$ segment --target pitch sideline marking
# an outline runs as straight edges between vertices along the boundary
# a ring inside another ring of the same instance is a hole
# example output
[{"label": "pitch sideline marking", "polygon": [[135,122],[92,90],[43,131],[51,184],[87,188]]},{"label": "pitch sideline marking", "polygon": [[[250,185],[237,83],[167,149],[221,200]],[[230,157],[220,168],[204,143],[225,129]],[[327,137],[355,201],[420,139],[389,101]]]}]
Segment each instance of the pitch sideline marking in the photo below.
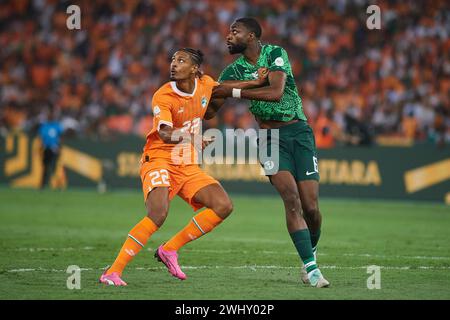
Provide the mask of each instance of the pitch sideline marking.
[{"label": "pitch sideline marking", "polygon": [[[442,260],[450,260],[450,257],[440,256],[413,256],[391,255],[364,254],[344,253],[339,255],[351,257],[356,257],[379,258],[384,259],[388,258],[409,259],[419,259]],[[53,248],[49,247],[47,248],[17,248],[16,251],[27,251],[31,252],[50,251],[73,251],[90,250],[94,250],[94,247],[89,247],[75,248],[71,247],[63,248]],[[240,253],[245,254],[252,253],[251,251],[245,250],[238,251],[234,250],[225,250],[203,249],[188,249],[187,252],[212,253],[222,254],[233,253]],[[289,255],[297,255],[297,253],[293,252],[273,251],[263,250],[257,252],[269,255],[278,255],[282,254]],[[324,253],[319,251],[318,256],[328,256],[331,254]],[[153,251],[157,249],[149,247],[146,251]]]},{"label": "pitch sideline marking", "polygon": [[[257,269],[273,269],[277,270],[290,269],[300,269],[300,266],[287,266],[265,265],[250,265],[234,266],[206,265],[201,266],[180,266],[184,269],[196,270],[201,269],[249,269],[253,271],[257,271]],[[443,266],[439,267],[431,266],[418,266],[414,267],[410,266],[380,266],[381,269],[392,270],[413,270],[417,269],[426,270],[450,270],[450,266]],[[20,269],[16,269],[6,270],[10,273],[23,272],[66,272],[66,270],[55,269],[35,268],[24,268]],[[347,266],[325,265],[321,265],[320,268],[323,269],[337,269],[350,270],[367,269],[367,266]],[[149,267],[145,268],[141,267],[135,267],[134,270],[166,270],[166,267]],[[104,268],[80,268],[81,271],[87,271],[104,270]]]},{"label": "pitch sideline marking", "polygon": [[29,248],[23,247],[21,248],[17,248],[16,251],[27,251],[31,252],[48,251],[64,251],[62,252],[69,251],[74,251],[89,250],[93,250],[96,248],[92,247],[88,247],[76,248],[71,247],[55,248],[48,247],[36,248]]}]

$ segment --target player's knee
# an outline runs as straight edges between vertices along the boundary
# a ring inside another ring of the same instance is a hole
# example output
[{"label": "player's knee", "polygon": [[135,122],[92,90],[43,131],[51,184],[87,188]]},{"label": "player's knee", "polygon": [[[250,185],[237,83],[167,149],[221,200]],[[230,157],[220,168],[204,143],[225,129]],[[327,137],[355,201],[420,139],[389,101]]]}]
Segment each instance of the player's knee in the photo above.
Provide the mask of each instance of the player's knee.
[{"label": "player's knee", "polygon": [[312,219],[316,219],[320,216],[320,212],[317,206],[313,205],[314,206],[303,206],[303,208],[302,208],[305,215],[306,215]]},{"label": "player's knee", "polygon": [[314,221],[316,220],[320,220],[321,216],[317,203],[317,201],[308,201],[304,203],[302,203],[302,208],[305,216],[309,219]]},{"label": "player's knee", "polygon": [[285,208],[287,213],[293,213],[297,214],[300,209],[300,198],[298,194],[298,193],[289,191],[282,194],[282,198],[284,202]]},{"label": "player's knee", "polygon": [[151,208],[147,208],[147,215],[156,225],[161,226],[164,222],[167,217],[168,213],[168,207],[166,206],[159,206],[157,207]]},{"label": "player's knee", "polygon": [[213,210],[217,215],[223,219],[227,218],[231,213],[233,210],[233,205],[230,199],[228,198],[229,199],[218,200],[214,206]]},{"label": "player's knee", "polygon": [[228,216],[232,213],[233,209],[233,202],[232,204],[231,200],[228,200],[224,207],[224,214],[225,212],[226,216]]},{"label": "player's knee", "polygon": [[317,206],[313,206],[309,207],[303,207],[304,217],[307,222],[309,228],[313,231],[314,231],[320,228],[322,219],[321,214]]}]

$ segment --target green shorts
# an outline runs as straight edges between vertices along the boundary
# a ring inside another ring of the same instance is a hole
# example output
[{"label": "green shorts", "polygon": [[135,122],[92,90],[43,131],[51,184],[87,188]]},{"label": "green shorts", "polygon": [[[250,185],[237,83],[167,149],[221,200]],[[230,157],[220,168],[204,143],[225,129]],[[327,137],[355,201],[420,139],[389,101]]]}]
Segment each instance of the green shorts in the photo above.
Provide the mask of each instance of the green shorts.
[{"label": "green shorts", "polygon": [[[282,127],[278,129],[272,129],[267,131],[267,140],[262,133],[258,139],[258,143],[260,162],[268,176],[272,175],[279,171],[289,171],[294,177],[296,181],[311,180],[315,180],[319,181],[320,177],[319,175],[318,162],[315,140],[312,129],[306,121],[300,120],[299,121]],[[276,152],[278,146],[278,158],[276,154],[273,157],[271,153]],[[278,130],[278,136],[275,131]]]}]

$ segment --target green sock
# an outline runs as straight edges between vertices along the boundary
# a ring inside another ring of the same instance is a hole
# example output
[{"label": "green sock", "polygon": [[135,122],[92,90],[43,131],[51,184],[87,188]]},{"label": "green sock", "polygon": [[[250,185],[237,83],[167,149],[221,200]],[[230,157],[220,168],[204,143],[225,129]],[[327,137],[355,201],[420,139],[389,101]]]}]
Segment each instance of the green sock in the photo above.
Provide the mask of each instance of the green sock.
[{"label": "green sock", "polygon": [[318,231],[315,233],[310,233],[311,242],[313,253],[316,253],[317,249],[317,245],[320,238],[321,232],[321,231],[319,228]]},{"label": "green sock", "polygon": [[301,259],[303,262],[308,273],[317,268],[313,253],[310,234],[308,229],[301,229],[303,230],[298,230],[290,234],[292,240],[299,254]]}]

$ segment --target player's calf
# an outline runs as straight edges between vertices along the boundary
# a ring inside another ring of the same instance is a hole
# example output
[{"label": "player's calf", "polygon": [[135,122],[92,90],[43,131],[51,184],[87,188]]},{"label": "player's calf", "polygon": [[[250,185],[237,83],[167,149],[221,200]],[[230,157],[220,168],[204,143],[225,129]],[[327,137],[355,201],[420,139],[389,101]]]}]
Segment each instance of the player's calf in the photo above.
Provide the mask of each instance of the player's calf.
[{"label": "player's calf", "polygon": [[154,189],[150,192],[146,201],[147,217],[153,221],[158,227],[162,226],[168,214],[169,207],[168,192],[168,187],[159,187]]}]

